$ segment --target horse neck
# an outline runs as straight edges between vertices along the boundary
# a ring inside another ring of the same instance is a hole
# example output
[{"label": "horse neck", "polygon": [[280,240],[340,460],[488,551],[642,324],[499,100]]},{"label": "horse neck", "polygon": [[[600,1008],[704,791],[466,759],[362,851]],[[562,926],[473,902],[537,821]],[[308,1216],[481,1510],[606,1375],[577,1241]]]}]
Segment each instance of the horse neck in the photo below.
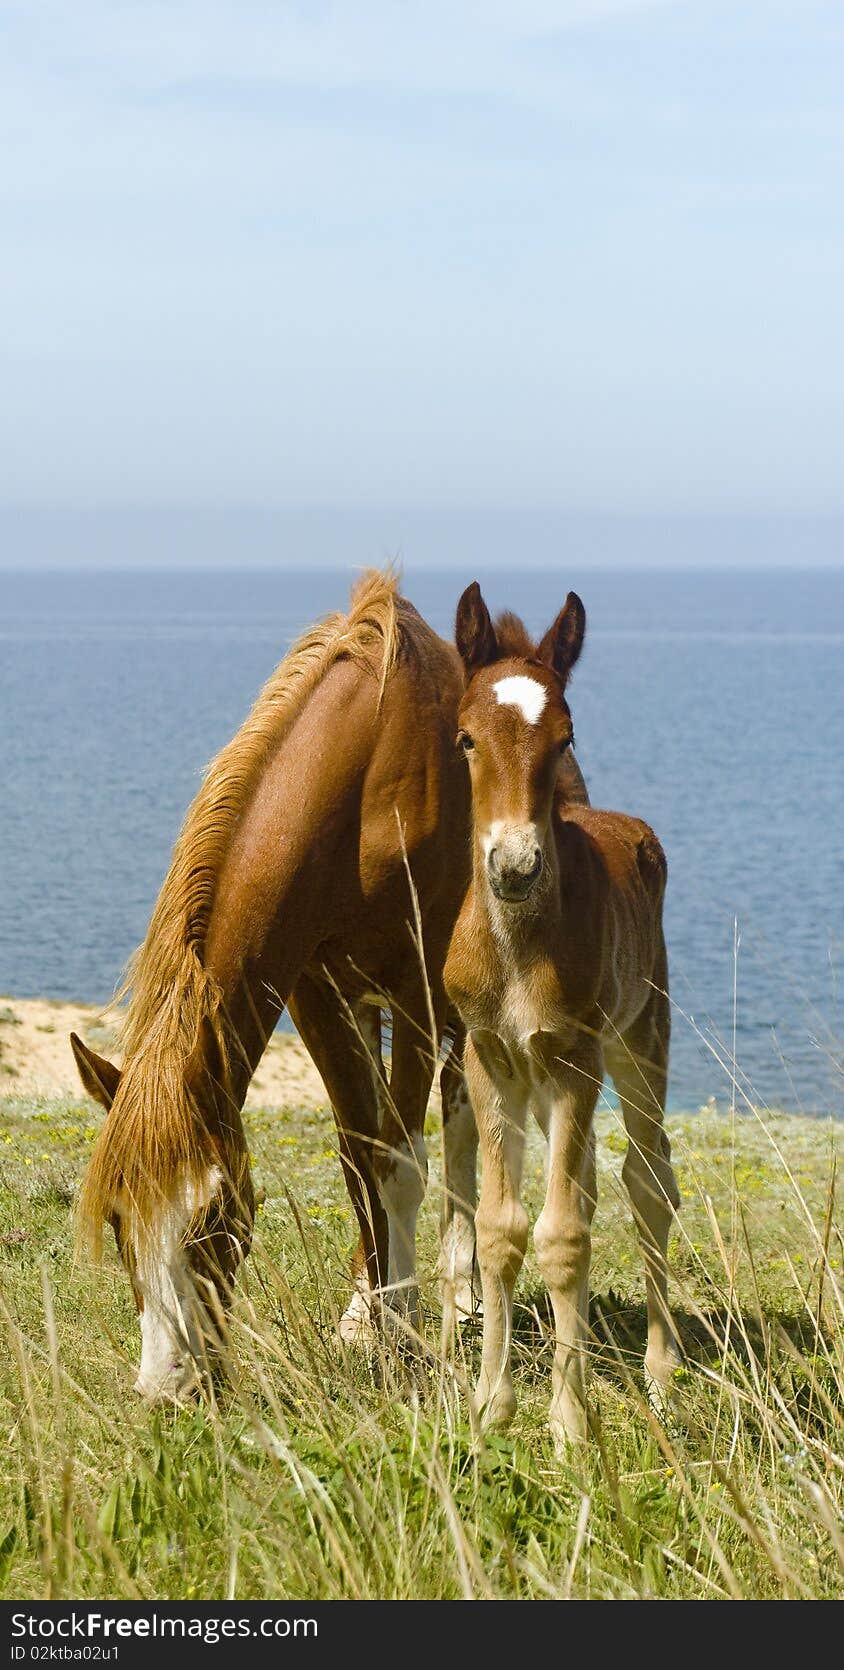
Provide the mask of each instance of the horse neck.
[{"label": "horse neck", "polygon": [[271,982],[266,980],[260,967],[242,975],[228,991],[223,990],[223,1004],[227,1019],[229,1036],[232,1041],[230,1060],[230,1093],[237,1106],[242,1106],[251,1080],[282,1012],[285,1003],[279,1001]]},{"label": "horse neck", "polygon": [[[407,891],[405,847],[412,860],[422,844],[432,845],[430,823],[443,860],[465,837],[465,808],[458,818],[439,778],[444,753],[451,762],[459,685],[451,650],[430,635],[423,678],[413,658],[401,661],[391,676],[388,716],[378,709],[378,684],[351,660],[336,664],[312,693],[303,720],[269,757],[218,874],[204,949],[205,964],[220,991],[243,1060],[232,1092],[245,1089],[279,1016],[301,976],[327,945],[355,961],[362,938],[382,925],[386,937],[394,924],[395,909],[387,903],[394,891],[403,909]],[[366,812],[362,794],[364,779],[377,808],[379,786],[392,797],[397,761],[412,767],[402,793],[402,824]],[[361,866],[368,865],[379,876],[379,888],[365,907],[361,897]],[[428,905],[426,872],[415,869],[424,911]],[[456,917],[465,871],[451,881]],[[436,877],[437,897],[447,893],[441,876]],[[317,770],[313,760],[325,753],[327,762]]]}]

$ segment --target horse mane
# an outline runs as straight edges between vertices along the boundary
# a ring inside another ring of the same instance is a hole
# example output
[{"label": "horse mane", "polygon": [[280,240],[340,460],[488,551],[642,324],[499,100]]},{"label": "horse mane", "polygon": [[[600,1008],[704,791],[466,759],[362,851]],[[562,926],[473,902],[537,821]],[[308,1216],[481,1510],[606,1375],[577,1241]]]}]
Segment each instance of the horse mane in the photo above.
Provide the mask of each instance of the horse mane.
[{"label": "horse mane", "polygon": [[499,613],[495,621],[494,628],[499,657],[503,659],[510,658],[521,658],[534,661],[537,657],[537,646],[530,636],[522,620],[510,610]]},{"label": "horse mane", "polygon": [[80,1196],[79,1221],[95,1252],[101,1250],[102,1224],[113,1216],[118,1198],[130,1211],[137,1240],[179,1181],[198,1183],[210,1166],[223,1162],[237,1200],[248,1191],[249,1163],[238,1112],[232,1107],[213,1129],[185,1075],[202,1028],[212,1028],[224,1096],[236,1042],[227,1026],[221,990],[202,964],[219,875],[235,831],[272,754],[332,664],[352,658],[379,680],[379,705],[401,646],[397,582],[393,573],[368,570],[353,588],[348,614],[335,613],[308,631],[296,642],[267,681],[242,726],[212,762],[185,819],[143,943],[130,963],[120,996],[129,998],[123,1029],[123,1067],[118,1088],[91,1157]]}]

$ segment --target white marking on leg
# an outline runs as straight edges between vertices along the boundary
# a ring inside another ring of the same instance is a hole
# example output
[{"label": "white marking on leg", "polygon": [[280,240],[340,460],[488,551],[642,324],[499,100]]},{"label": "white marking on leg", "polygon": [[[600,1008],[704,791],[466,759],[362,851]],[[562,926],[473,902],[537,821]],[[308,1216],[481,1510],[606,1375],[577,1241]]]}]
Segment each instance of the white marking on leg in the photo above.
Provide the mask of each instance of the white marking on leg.
[{"label": "white marking on leg", "polygon": [[153,1231],[145,1233],[141,1243],[135,1233],[135,1278],[143,1299],[141,1318],[142,1353],[135,1390],[151,1402],[164,1398],[178,1398],[192,1374],[195,1360],[203,1355],[203,1305],[198,1297],[182,1241],[193,1215],[208,1206],[224,1180],[219,1167],[211,1167],[203,1180],[185,1180],[159,1215]]},{"label": "white marking on leg", "polygon": [[371,1005],[362,1005],[356,1011],[355,1020],[359,1033],[376,1065],[380,1070],[381,1058],[381,1010]]},{"label": "white marking on leg", "polygon": [[[372,1311],[373,1296],[366,1264],[354,1271],[354,1292],[339,1324],[339,1336],[344,1343],[352,1345],[367,1345],[376,1337]],[[367,994],[360,1000],[355,1012],[355,1023],[372,1061],[374,1086],[379,1110],[379,1122],[383,1111],[384,1086],[382,1056],[382,999],[375,994]]]},{"label": "white marking on leg", "polygon": [[405,1144],[393,1150],[379,1182],[379,1190],[388,1221],[389,1243],[388,1281],[390,1303],[399,1310],[408,1310],[413,1320],[416,1308],[416,1223],[419,1208],[424,1197],[427,1178],[427,1153],[423,1135],[419,1133],[414,1137],[412,1146]]},{"label": "white marking on leg", "polygon": [[547,699],[547,691],[545,686],[535,679],[522,675],[504,677],[492,686],[499,704],[517,706],[527,723],[532,725],[537,723],[545,707]]},{"label": "white marking on leg", "polygon": [[366,1266],[357,1270],[354,1277],[355,1289],[349,1304],[340,1321],[339,1332],[341,1340],[347,1344],[360,1344],[368,1341],[374,1336],[374,1326],[372,1318],[372,1291]]}]

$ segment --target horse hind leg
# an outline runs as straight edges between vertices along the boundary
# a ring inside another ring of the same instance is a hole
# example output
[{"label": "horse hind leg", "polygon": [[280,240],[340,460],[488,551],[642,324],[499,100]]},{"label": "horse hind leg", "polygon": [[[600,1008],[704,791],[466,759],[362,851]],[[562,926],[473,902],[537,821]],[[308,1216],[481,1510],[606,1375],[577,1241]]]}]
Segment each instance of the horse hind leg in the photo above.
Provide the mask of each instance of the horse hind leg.
[{"label": "horse hind leg", "polygon": [[477,1313],[480,1307],[480,1282],[476,1260],[475,1212],[477,1195],[477,1173],[478,1131],[463,1067],[464,1029],[456,1016],[448,1018],[453,1040],[440,1075],[443,1127],[443,1185],[440,1230],[441,1237],[440,1282],[445,1320],[463,1321]]},{"label": "horse hind leg", "polygon": [[666,1091],[669,1015],[667,995],[655,990],[645,1013],[615,1049],[607,1052],[608,1063],[620,1100],[629,1143],[622,1173],[628,1193],[645,1263],[647,1313],[646,1384],[651,1400],[657,1408],[665,1408],[672,1376],[683,1359],[669,1308],[667,1250],[670,1227],[681,1200],[671,1162],[670,1142],[663,1125]]}]

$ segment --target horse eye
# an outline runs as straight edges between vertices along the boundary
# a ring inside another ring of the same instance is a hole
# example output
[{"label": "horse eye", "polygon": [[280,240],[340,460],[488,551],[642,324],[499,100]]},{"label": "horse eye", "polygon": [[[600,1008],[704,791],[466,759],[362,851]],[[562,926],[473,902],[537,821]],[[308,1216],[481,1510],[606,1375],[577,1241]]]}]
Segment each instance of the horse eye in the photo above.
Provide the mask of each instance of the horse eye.
[{"label": "horse eye", "polygon": [[560,751],[561,755],[566,753],[569,748],[573,748],[575,742],[574,735],[573,733],[566,739],[564,739],[560,745]]},{"label": "horse eye", "polygon": [[459,732],[457,739],[458,745],[467,753],[473,749],[475,745],[471,736],[465,732]]}]

